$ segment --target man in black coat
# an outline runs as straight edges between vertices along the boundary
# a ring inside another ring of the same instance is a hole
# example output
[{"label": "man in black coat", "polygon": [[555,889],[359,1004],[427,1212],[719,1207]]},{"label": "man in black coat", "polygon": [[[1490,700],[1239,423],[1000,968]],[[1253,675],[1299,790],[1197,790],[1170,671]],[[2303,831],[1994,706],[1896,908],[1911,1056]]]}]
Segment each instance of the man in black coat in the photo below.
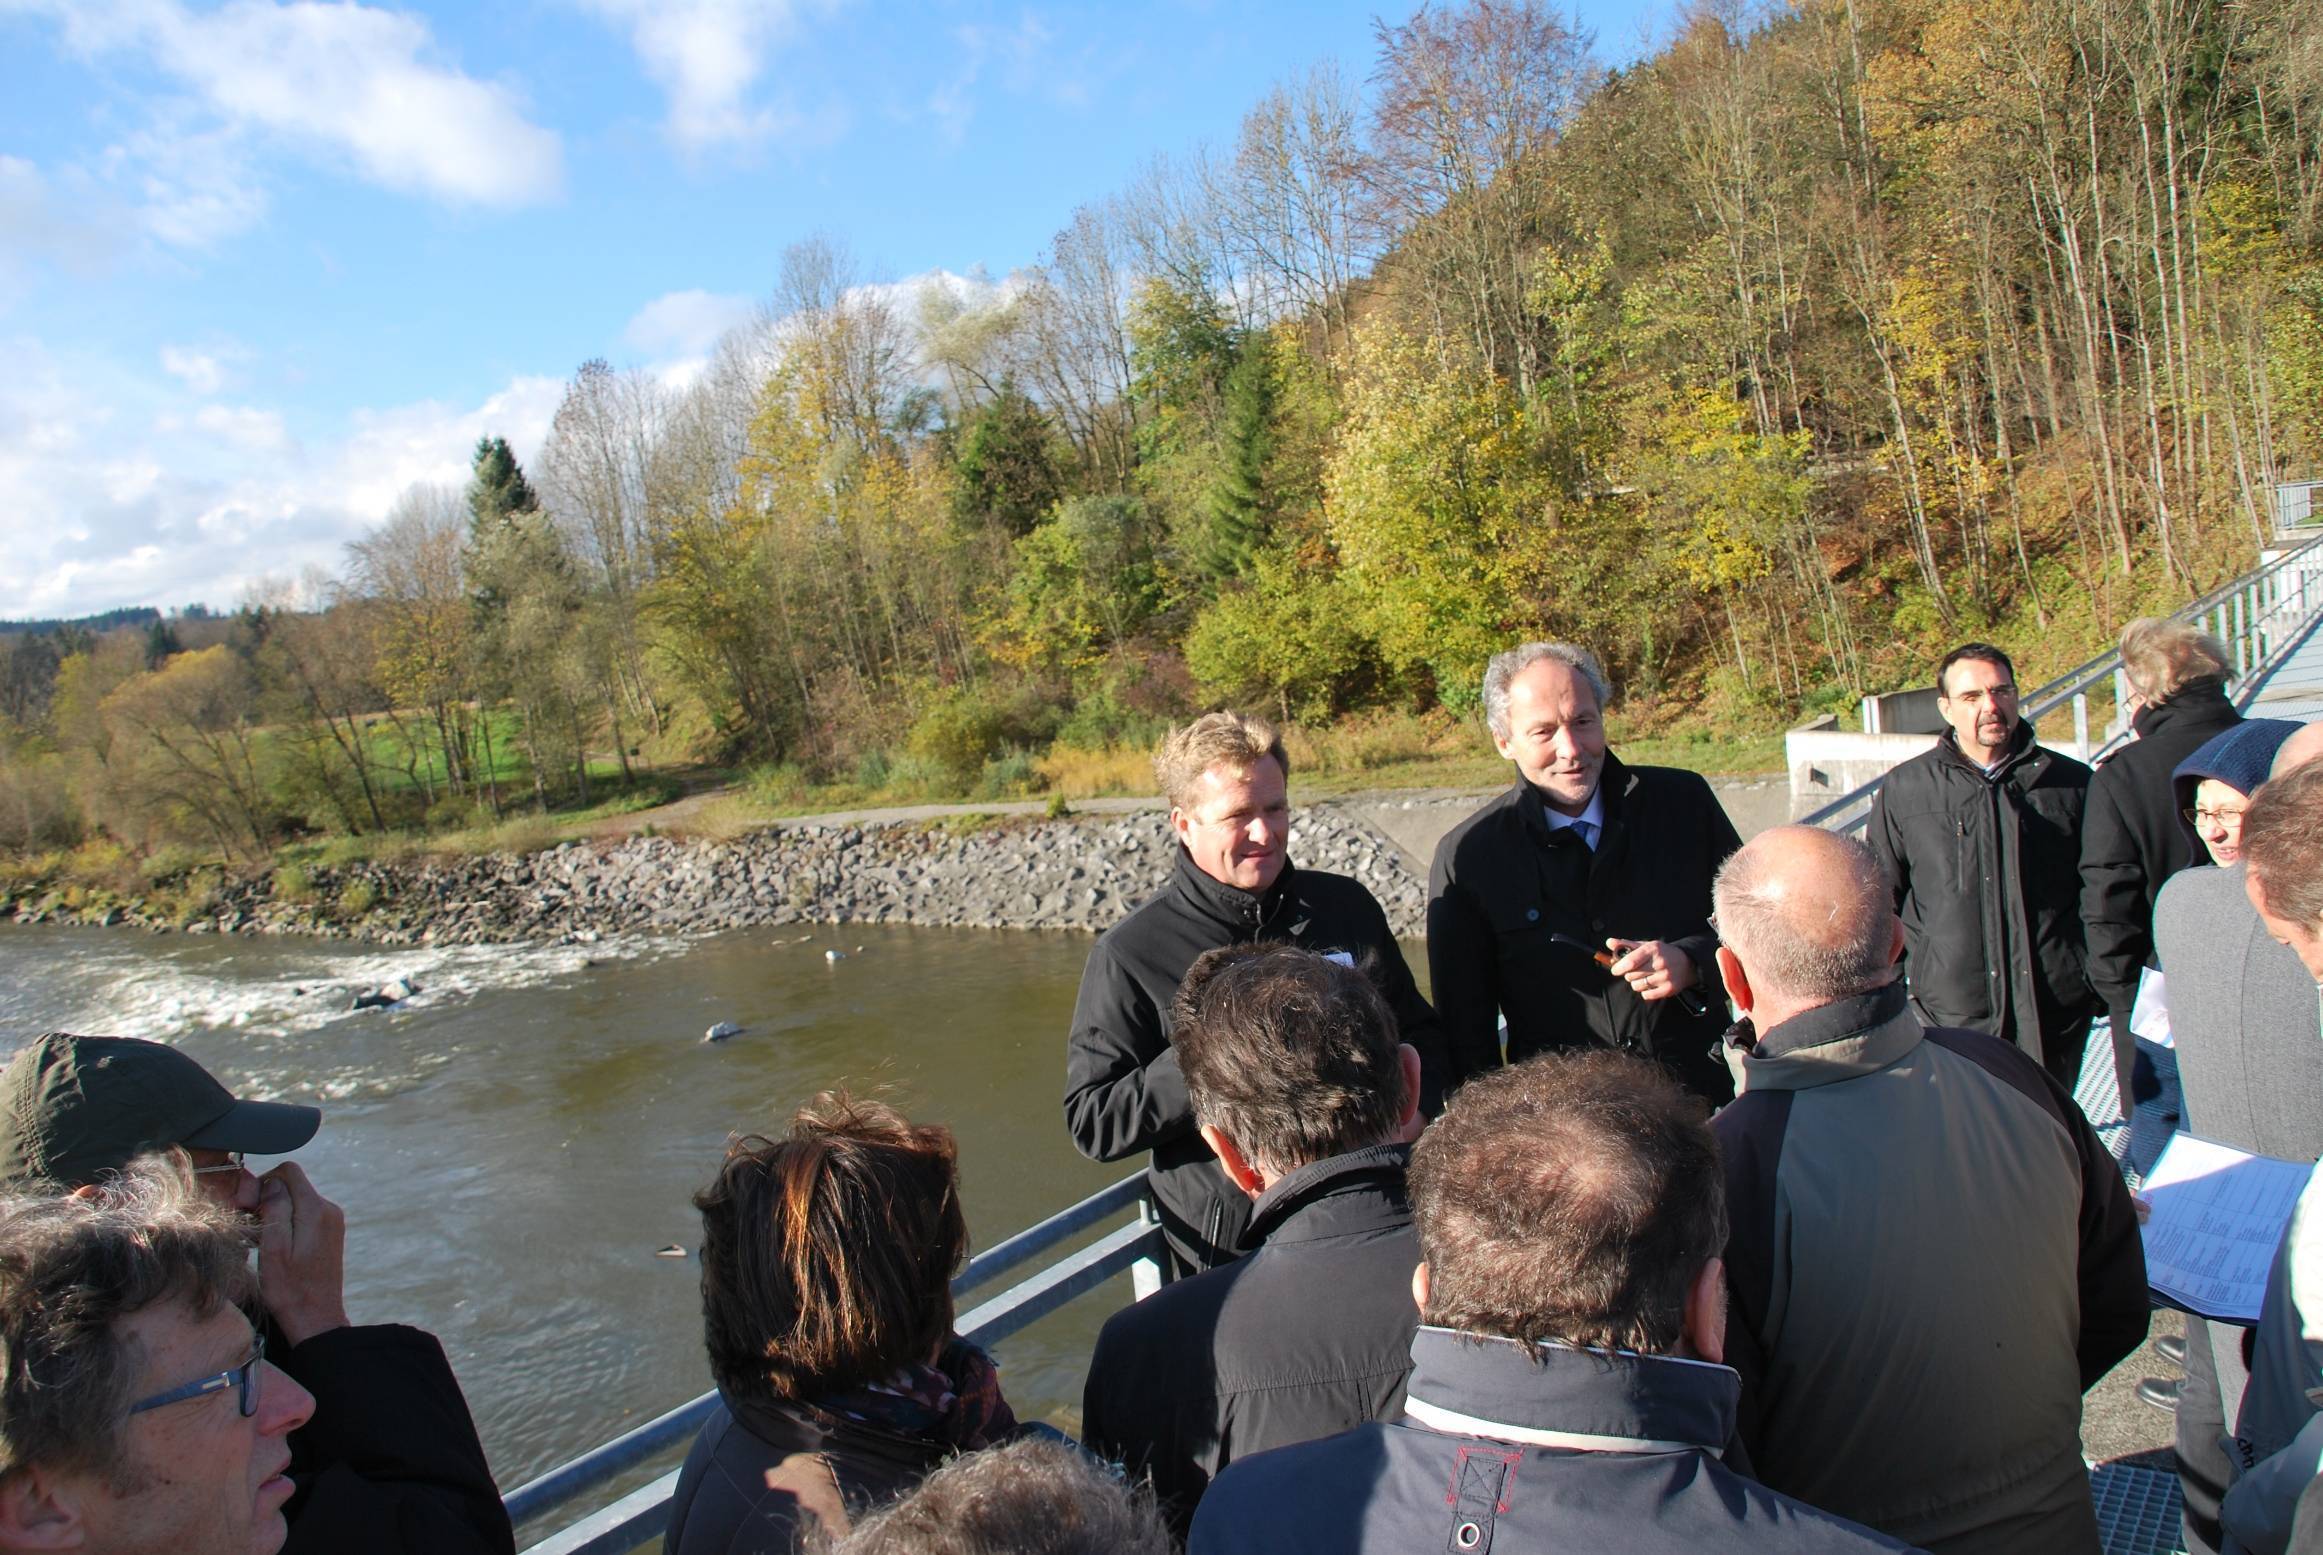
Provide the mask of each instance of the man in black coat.
[{"label": "man in black coat", "polygon": [[50,1033],[27,1045],[0,1073],[0,1186],[14,1191],[87,1189],[145,1154],[176,1150],[190,1163],[194,1180],[218,1206],[248,1218],[257,1233],[256,1313],[267,1359],[314,1395],[314,1415],[290,1433],[289,1555],[509,1555],[514,1537],[461,1389],[437,1338],[413,1326],[350,1323],[343,1293],[344,1217],[293,1162],[283,1162],[258,1179],[242,1167],[242,1153],[281,1154],[302,1147],[318,1129],[322,1114],[311,1106],[238,1100],[194,1060],[170,1046],[139,1039]]},{"label": "man in black coat", "polygon": [[1227,1178],[1198,1133],[1177,1054],[1170,1044],[1172,1002],[1188,969],[1202,952],[1222,946],[1277,940],[1360,964],[1379,982],[1404,1040],[1420,1052],[1423,1064],[1422,1108],[1433,1113],[1446,1071],[1436,1016],[1418,991],[1379,903],[1352,878],[1293,868],[1288,859],[1287,759],[1275,729],[1258,718],[1215,712],[1171,732],[1155,762],[1179,847],[1172,878],[1164,888],[1099,938],[1084,971],[1068,1041],[1064,1112],[1075,1145],[1092,1160],[1113,1161],[1150,1149],[1153,1190],[1176,1273],[1198,1272],[1238,1256],[1251,1202]]},{"label": "man in black coat", "polygon": [[2125,627],[2120,649],[2132,699],[2134,739],[2100,764],[2089,787],[2080,860],[2088,981],[2108,1013],[2124,1113],[2131,1106],[2134,1054],[2130,1021],[2143,969],[2153,963],[2152,917],[2162,884],[2181,868],[2208,862],[2186,821],[2178,814],[2173,775],[2177,765],[2219,732],[2241,720],[2224,691],[2228,654],[2218,639],[2185,624],[2143,617]]},{"label": "man in black coat", "polygon": [[1652,1056],[1713,1104],[1732,1095],[1731,1080],[1715,1050],[1727,1020],[1712,966],[1717,940],[1709,924],[1711,883],[1719,864],[1741,844],[1735,829],[1699,774],[1624,764],[1608,751],[1602,717],[1608,686],[1593,654],[1566,643],[1529,643],[1495,656],[1484,674],[1484,712],[1497,749],[1517,766],[1517,782],[1442,839],[1431,870],[1427,927],[1432,986],[1442,1018],[1455,1082],[1500,1064],[1499,1022],[1507,1021],[1507,1060],[1595,1043]]},{"label": "man in black coat", "polygon": [[1420,1061],[1377,989],[1360,972],[1286,945],[1210,950],[1193,965],[1177,1003],[1173,1038],[1201,1132],[1235,1186],[1255,1203],[1246,1257],[1163,1289],[1112,1316],[1097,1342],[1084,1390],[1084,1439],[1151,1482],[1166,1515],[1181,1538],[1207,1485],[1229,1462],[1269,1448],[1315,1439],[1400,1412],[1417,1312],[1407,1292],[1420,1253],[1403,1184],[1410,1140],[1419,1130]]},{"label": "man in black coat", "polygon": [[1981,1031],[2017,1045],[2070,1091],[2078,1078],[2091,1012],[2080,909],[2080,836],[2090,770],[2078,761],[2040,746],[2022,717],[2012,663],[1998,647],[1972,642],[1949,652],[1937,670],[1938,707],[1948,726],[1933,749],[1891,770],[1877,795],[1865,838],[1892,885],[1906,940],[1906,973],[1915,1010],[1928,1025]]}]

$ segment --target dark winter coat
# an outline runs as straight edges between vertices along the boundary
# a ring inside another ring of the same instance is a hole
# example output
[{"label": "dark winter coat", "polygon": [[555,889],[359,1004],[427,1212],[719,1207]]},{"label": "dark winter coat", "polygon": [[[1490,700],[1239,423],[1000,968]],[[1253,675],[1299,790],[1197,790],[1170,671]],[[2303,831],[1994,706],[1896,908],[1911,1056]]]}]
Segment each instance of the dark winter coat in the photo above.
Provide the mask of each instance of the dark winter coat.
[{"label": "dark winter coat", "polygon": [[286,1508],[289,1531],[285,1555],[509,1555],[514,1536],[462,1392],[439,1342],[425,1331],[400,1325],[362,1325],[329,1330],[294,1347],[269,1344],[267,1356],[316,1398],[314,1418],[292,1435],[294,1496]]},{"label": "dark winter coat", "polygon": [[1211,1479],[1230,1462],[1270,1448],[1314,1439],[1400,1413],[1417,1315],[1410,1288],[1419,1250],[1403,1182],[1409,1146],[1378,1146],[1311,1163],[1272,1183],[1256,1203],[1245,1258],[1164,1288],[1109,1318],[1096,1345],[1084,1392],[1084,1438],[1090,1447],[1124,1464],[1133,1478],[1149,1473],[1165,1512],[1181,1537]]},{"label": "dark winter coat", "polygon": [[858,1513],[909,1491],[957,1450],[951,1443],[889,1430],[782,1401],[740,1400],[721,1392],[720,1407],[704,1424],[682,1466],[673,1495],[664,1546],[668,1555],[791,1555],[810,1531],[844,1536]]},{"label": "dark winter coat", "polygon": [[1420,1328],[1412,1344],[1413,1368],[1404,1418],[1241,1460],[1219,1477],[1196,1516],[1188,1555],[1280,1555],[1289,1550],[1378,1555],[1620,1551],[1624,1555],[1692,1555],[1701,1551],[1764,1551],[1795,1555],[1860,1555],[1908,1547],[1778,1494],[1726,1468],[1717,1455],[1733,1428],[1738,1382],[1729,1368],[1691,1360],[1472,1338],[1442,1328]]},{"label": "dark winter coat", "polygon": [[1933,749],[1891,770],[1878,793],[1865,837],[1892,882],[1906,937],[1906,967],[1913,1003],[1926,1024],[1981,1031],[2016,1045],[2070,1089],[2078,1077],[2093,1009],[2086,978],[2079,867],[2083,810],[2091,774],[2086,765],[2036,744],[2030,724],[2019,723],[1997,770],[1990,775],[1960,752],[1954,732],[1946,730]]},{"label": "dark winter coat", "polygon": [[[1442,838],[1433,861],[1427,924],[1431,980],[1456,1078],[1499,1065],[1498,1019],[1507,1019],[1507,1061],[1596,1042],[1654,1056],[1697,1093],[1716,1103],[1731,1094],[1731,1081],[1715,1051],[1728,1017],[1714,958],[1718,942],[1709,925],[1712,877],[1741,840],[1705,780],[1691,772],[1625,765],[1609,753],[1600,779],[1605,827],[1594,852],[1570,830],[1548,827],[1540,793],[1521,779]],[[1704,1014],[1690,1014],[1678,998],[1646,1002],[1580,950],[1551,942],[1554,933],[1600,948],[1608,937],[1667,941],[1681,948],[1693,963]]]},{"label": "dark winter coat", "polygon": [[1170,883],[1097,940],[1083,974],[1068,1043],[1064,1112],[1074,1144],[1091,1159],[1113,1162],[1145,1149],[1152,1151],[1152,1184],[1166,1238],[1180,1269],[1193,1273],[1237,1256],[1251,1203],[1225,1176],[1197,1131],[1182,1071],[1169,1041],[1171,1002],[1188,968],[1207,949],[1258,941],[1283,942],[1322,953],[1343,952],[1370,967],[1399,1023],[1401,1038],[1420,1051],[1423,1071],[1423,1110],[1436,1111],[1446,1067],[1436,1015],[1419,993],[1380,905],[1360,883],[1342,876],[1287,867],[1263,895],[1242,891],[1204,874],[1181,849]]},{"label": "dark winter coat", "polygon": [[2172,775],[2175,767],[2217,733],[2241,720],[2217,677],[2201,677],[2187,682],[2169,700],[2140,709],[2132,721],[2138,737],[2101,763],[2091,781],[2084,821],[2080,867],[2089,984],[2110,1017],[2122,1097],[2129,1098],[2132,1043],[2128,1025],[2143,968],[2153,963],[2152,917],[2161,886],[2173,873],[2208,858],[2179,811]]},{"label": "dark winter coat", "polygon": [[2083,1391],[2145,1339],[2150,1311],[2140,1232],[2121,1173],[2068,1093],[2017,1049],[1980,1033],[1921,1027],[1898,984],[1804,1011],[1757,1036],[1738,1026],[1733,1051],[1741,1094],[1716,1116],[1730,1216],[1726,1358],[1742,1376],[1741,1442],[1763,1483],[1932,1550],[1969,1555],[2095,1555],[2099,1539],[2079,1437]]}]

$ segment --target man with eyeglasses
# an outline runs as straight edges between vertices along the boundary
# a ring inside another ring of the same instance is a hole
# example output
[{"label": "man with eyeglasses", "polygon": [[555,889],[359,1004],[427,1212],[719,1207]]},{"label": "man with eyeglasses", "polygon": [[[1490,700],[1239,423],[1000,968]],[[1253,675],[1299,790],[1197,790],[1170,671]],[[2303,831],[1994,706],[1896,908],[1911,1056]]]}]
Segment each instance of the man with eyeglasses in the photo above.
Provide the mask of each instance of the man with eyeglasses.
[{"label": "man with eyeglasses", "polygon": [[244,1154],[281,1155],[311,1141],[322,1119],[314,1107],[238,1099],[190,1057],[165,1044],[130,1038],[50,1033],[33,1040],[0,1071],[0,1193],[58,1192],[103,1205],[164,1155],[213,1208],[258,1248],[252,1306],[269,1363],[313,1393],[315,1418],[293,1434],[287,1555],[511,1555],[514,1538],[464,1398],[438,1340],[418,1329],[396,1324],[354,1325],[347,1316],[343,1288],[344,1216],[295,1163],[282,1162],[259,1178],[244,1167]]},{"label": "man with eyeglasses", "polygon": [[232,1215],[197,1192],[165,1162],[130,1169],[101,1194],[0,1198],[0,1551],[77,1550],[84,1555],[273,1555],[286,1541],[284,1507],[292,1496],[290,1433],[308,1423],[316,1406],[308,1392],[264,1358],[264,1346],[237,1304],[250,1295],[246,1249]]},{"label": "man with eyeglasses", "polygon": [[2032,726],[2021,718],[2019,692],[2009,655],[1988,643],[1966,643],[1947,653],[1936,671],[1937,707],[1947,726],[1932,749],[1892,769],[1876,797],[1865,836],[1889,881],[1905,933],[1905,971],[1913,1008],[1927,1025],[1980,1031],[2014,1044],[2070,1090],[2077,1081],[2095,1006],[2086,976],[2080,873],[2083,813],[2092,773],[2087,765],[2037,744]]}]

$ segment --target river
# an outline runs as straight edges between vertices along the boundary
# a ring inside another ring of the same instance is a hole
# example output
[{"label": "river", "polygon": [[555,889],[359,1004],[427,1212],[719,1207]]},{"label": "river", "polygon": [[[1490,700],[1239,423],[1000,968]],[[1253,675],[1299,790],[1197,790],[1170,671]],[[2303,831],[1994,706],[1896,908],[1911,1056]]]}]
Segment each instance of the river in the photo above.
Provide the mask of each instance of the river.
[{"label": "river", "polygon": [[[444,1339],[504,1488],[706,1389],[695,1260],[657,1257],[658,1248],[699,1243],[689,1195],[710,1176],[730,1131],[778,1130],[799,1100],[836,1083],[884,1095],[911,1116],[950,1123],[960,1141],[965,1206],[976,1247],[987,1246],[1125,1174],[1077,1155],[1060,1118],[1062,1048],[1088,935],[850,926],[734,932],[695,940],[626,937],[584,947],[379,948],[290,938],[153,937],[126,931],[0,927],[0,1048],[52,1028],[175,1041],[242,1095],[322,1104],[325,1126],[298,1160],[347,1214],[349,1304],[356,1321],[411,1321]],[[1129,1297],[1124,1279],[1001,1345],[1004,1388],[1021,1414],[1074,1424],[1087,1351],[1106,1312]],[[349,1013],[351,994],[401,975],[417,980],[421,994],[393,1010]],[[738,1022],[747,1034],[709,1046],[700,1037],[716,1021]]]}]

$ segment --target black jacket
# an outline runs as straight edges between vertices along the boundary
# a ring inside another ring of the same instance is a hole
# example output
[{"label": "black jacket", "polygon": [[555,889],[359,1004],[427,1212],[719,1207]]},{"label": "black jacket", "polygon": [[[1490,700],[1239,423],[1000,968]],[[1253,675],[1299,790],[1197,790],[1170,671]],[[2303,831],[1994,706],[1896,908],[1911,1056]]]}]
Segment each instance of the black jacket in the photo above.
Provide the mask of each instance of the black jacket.
[{"label": "black jacket", "polygon": [[[1432,866],[1427,924],[1431,984],[1442,1018],[1456,1080],[1499,1065],[1498,1018],[1508,1022],[1508,1061],[1593,1042],[1651,1054],[1713,1103],[1731,1096],[1731,1081],[1715,1050],[1728,1019],[1714,958],[1717,940],[1709,925],[1712,879],[1741,840],[1704,779],[1688,771],[1626,766],[1609,753],[1603,771],[1604,829],[1594,853],[1570,831],[1549,829],[1540,794],[1523,780],[1481,808],[1441,840]],[[1556,932],[1600,948],[1608,937],[1671,941],[1693,961],[1705,1014],[1690,1015],[1679,998],[1645,1002],[1579,950],[1551,943]]]},{"label": "black jacket", "polygon": [[1895,983],[1801,1012],[1760,1034],[1739,1023],[1732,1041],[1742,1094],[1715,1117],[1728,1201],[1726,1361],[1742,1376],[1741,1441],[1762,1483],[1946,1555],[2096,1555],[2097,1532],[2080,1445],[2083,1392],[2146,1339],[2149,1297],[2140,1231],[2122,1174],[2067,1091],[2017,1049],[1984,1034],[1922,1027]]},{"label": "black jacket", "polygon": [[2078,1077],[2091,1010],[2080,908],[2081,828],[2090,770],[2080,762],[2036,745],[2030,724],[2019,723],[1998,770],[1990,776],[1960,752],[1954,732],[1945,730],[1934,749],[1890,771],[1876,798],[1865,838],[1892,882],[1906,937],[1906,965],[1912,1000],[1929,1025],[1977,1030],[2013,1043],[2070,1089]]},{"label": "black jacket", "polygon": [[2152,915],[2160,889],[2170,875],[2208,857],[2176,809],[2173,768],[2213,736],[2241,720],[2216,676],[2190,680],[2167,701],[2141,709],[2132,720],[2138,737],[2101,763],[2090,783],[2080,864],[2089,984],[2110,1017],[2122,1097],[2127,1108],[2132,1044],[2128,1024],[2143,968],[2153,962]]},{"label": "black jacket", "polygon": [[1256,1249],[1233,1263],[1172,1285],[1112,1315],[1096,1343],[1084,1394],[1084,1439],[1092,1448],[1122,1462],[1134,1478],[1149,1472],[1166,1514],[1181,1538],[1210,1480],[1229,1462],[1269,1448],[1307,1441],[1400,1413],[1417,1315],[1410,1279],[1420,1254],[1403,1185],[1408,1146],[1378,1146],[1311,1163],[1272,1183],[1257,1202],[1247,1239]]},{"label": "black jacket", "polygon": [[845,1535],[857,1513],[907,1492],[957,1450],[953,1446],[786,1402],[738,1399],[721,1391],[721,1407],[704,1423],[682,1466],[673,1494],[663,1548],[671,1555],[792,1555],[808,1532]]},{"label": "black jacket", "polygon": [[1169,1008],[1187,969],[1207,949],[1262,940],[1286,942],[1319,952],[1341,951],[1370,963],[1406,1040],[1422,1055],[1424,1110],[1434,1112],[1443,1081],[1444,1057],[1435,1014],[1420,995],[1380,906],[1360,883],[1341,876],[1286,867],[1274,886],[1261,895],[1240,890],[1204,875],[1181,850],[1170,883],[1097,940],[1083,975],[1068,1044],[1064,1112],[1075,1146],[1092,1159],[1109,1162],[1151,1149],[1154,1192],[1166,1236],[1182,1270],[1199,1271],[1237,1256],[1251,1203],[1225,1176],[1196,1130],[1184,1078],[1169,1040]]},{"label": "black jacket", "polygon": [[291,1436],[296,1493],[286,1509],[289,1532],[283,1555],[509,1555],[514,1537],[464,1397],[438,1340],[424,1331],[400,1325],[363,1325],[331,1329],[281,1353],[269,1342],[269,1358],[316,1397],[314,1418]]},{"label": "black jacket", "polygon": [[1786,1555],[1863,1555],[1907,1546],[1776,1493],[1729,1469],[1716,1455],[1732,1431],[1739,1381],[1730,1369],[1696,1360],[1474,1338],[1437,1327],[1417,1331],[1405,1417],[1243,1460],[1225,1471],[1204,1502],[1188,1547],[1189,1555],[1274,1555],[1294,1551],[1529,1555],[1534,1551],[1620,1552],[1624,1555],[1691,1555],[1703,1551],[1779,1551]]}]

